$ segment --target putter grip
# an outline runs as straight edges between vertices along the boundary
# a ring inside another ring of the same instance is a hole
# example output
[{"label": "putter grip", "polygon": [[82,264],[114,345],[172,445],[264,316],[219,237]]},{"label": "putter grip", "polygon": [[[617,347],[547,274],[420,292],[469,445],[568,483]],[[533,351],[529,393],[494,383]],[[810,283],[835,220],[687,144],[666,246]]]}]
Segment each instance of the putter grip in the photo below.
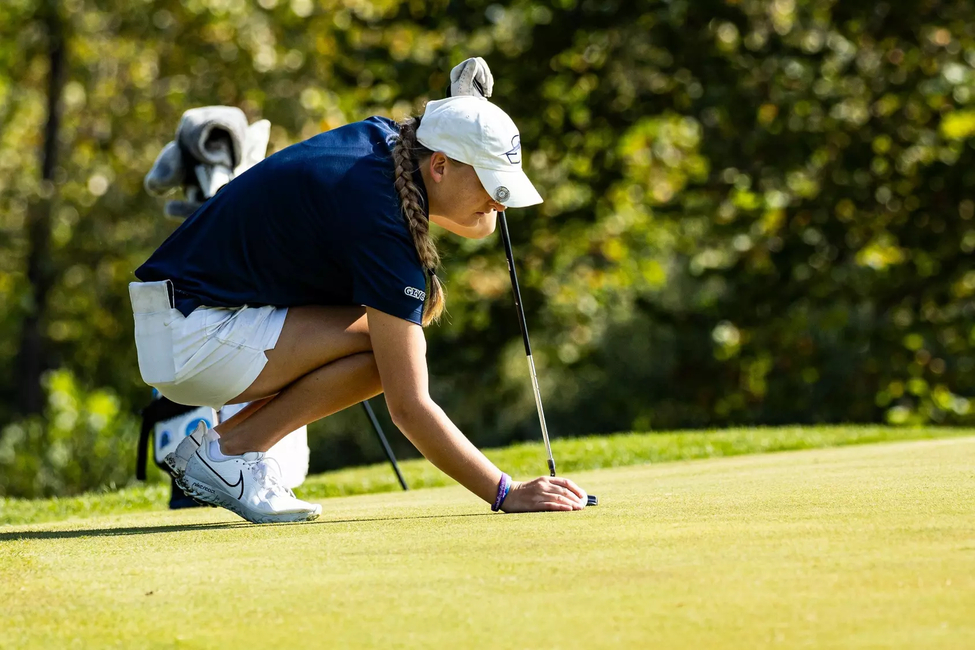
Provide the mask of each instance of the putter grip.
[{"label": "putter grip", "polygon": [[556,474],[556,469],[554,459],[549,459],[548,461],[548,465],[550,472],[550,476],[555,478]]}]

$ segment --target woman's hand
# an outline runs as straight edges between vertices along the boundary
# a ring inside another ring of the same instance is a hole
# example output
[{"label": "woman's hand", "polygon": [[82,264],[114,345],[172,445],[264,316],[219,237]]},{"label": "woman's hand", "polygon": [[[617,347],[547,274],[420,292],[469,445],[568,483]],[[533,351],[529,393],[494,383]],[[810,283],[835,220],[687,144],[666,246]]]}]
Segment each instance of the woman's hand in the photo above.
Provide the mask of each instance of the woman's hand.
[{"label": "woman's hand", "polygon": [[502,510],[509,513],[520,512],[549,511],[564,511],[581,510],[585,508],[587,503],[587,493],[569,479],[560,477],[541,477],[531,481],[523,482],[514,482],[502,505]]}]

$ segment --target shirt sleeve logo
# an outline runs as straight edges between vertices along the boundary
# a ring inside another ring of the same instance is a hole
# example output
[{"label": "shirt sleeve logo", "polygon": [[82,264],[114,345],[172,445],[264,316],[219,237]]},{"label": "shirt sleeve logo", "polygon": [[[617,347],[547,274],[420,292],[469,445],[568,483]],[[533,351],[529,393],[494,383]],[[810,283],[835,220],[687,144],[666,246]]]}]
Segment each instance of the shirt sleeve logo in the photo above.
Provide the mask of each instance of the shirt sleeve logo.
[{"label": "shirt sleeve logo", "polygon": [[426,292],[419,289],[412,287],[408,286],[404,288],[404,292],[406,295],[424,302],[426,296]]}]

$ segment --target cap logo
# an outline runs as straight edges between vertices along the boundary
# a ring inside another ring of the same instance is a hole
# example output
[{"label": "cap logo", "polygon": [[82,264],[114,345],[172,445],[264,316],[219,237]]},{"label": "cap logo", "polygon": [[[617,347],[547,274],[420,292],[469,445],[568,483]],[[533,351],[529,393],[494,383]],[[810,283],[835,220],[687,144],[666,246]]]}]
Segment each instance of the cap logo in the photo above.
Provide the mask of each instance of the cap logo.
[{"label": "cap logo", "polygon": [[503,186],[499,186],[495,192],[495,199],[501,203],[505,203],[510,196],[510,192],[507,187]]},{"label": "cap logo", "polygon": [[426,294],[425,292],[419,289],[412,287],[408,286],[404,288],[404,292],[406,295],[421,301],[425,300]]},{"label": "cap logo", "polygon": [[504,153],[510,163],[514,165],[521,165],[521,152],[520,135],[516,134],[512,139],[512,149]]}]

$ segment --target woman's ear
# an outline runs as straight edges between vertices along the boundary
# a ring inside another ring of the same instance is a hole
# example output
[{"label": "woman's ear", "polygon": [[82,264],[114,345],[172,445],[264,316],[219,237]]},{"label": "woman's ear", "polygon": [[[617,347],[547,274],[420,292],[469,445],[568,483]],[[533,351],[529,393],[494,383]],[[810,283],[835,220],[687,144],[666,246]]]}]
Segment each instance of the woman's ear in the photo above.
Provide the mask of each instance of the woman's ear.
[{"label": "woman's ear", "polygon": [[441,152],[435,152],[430,157],[429,164],[430,176],[433,181],[438,183],[443,179],[448,160],[447,156]]}]

